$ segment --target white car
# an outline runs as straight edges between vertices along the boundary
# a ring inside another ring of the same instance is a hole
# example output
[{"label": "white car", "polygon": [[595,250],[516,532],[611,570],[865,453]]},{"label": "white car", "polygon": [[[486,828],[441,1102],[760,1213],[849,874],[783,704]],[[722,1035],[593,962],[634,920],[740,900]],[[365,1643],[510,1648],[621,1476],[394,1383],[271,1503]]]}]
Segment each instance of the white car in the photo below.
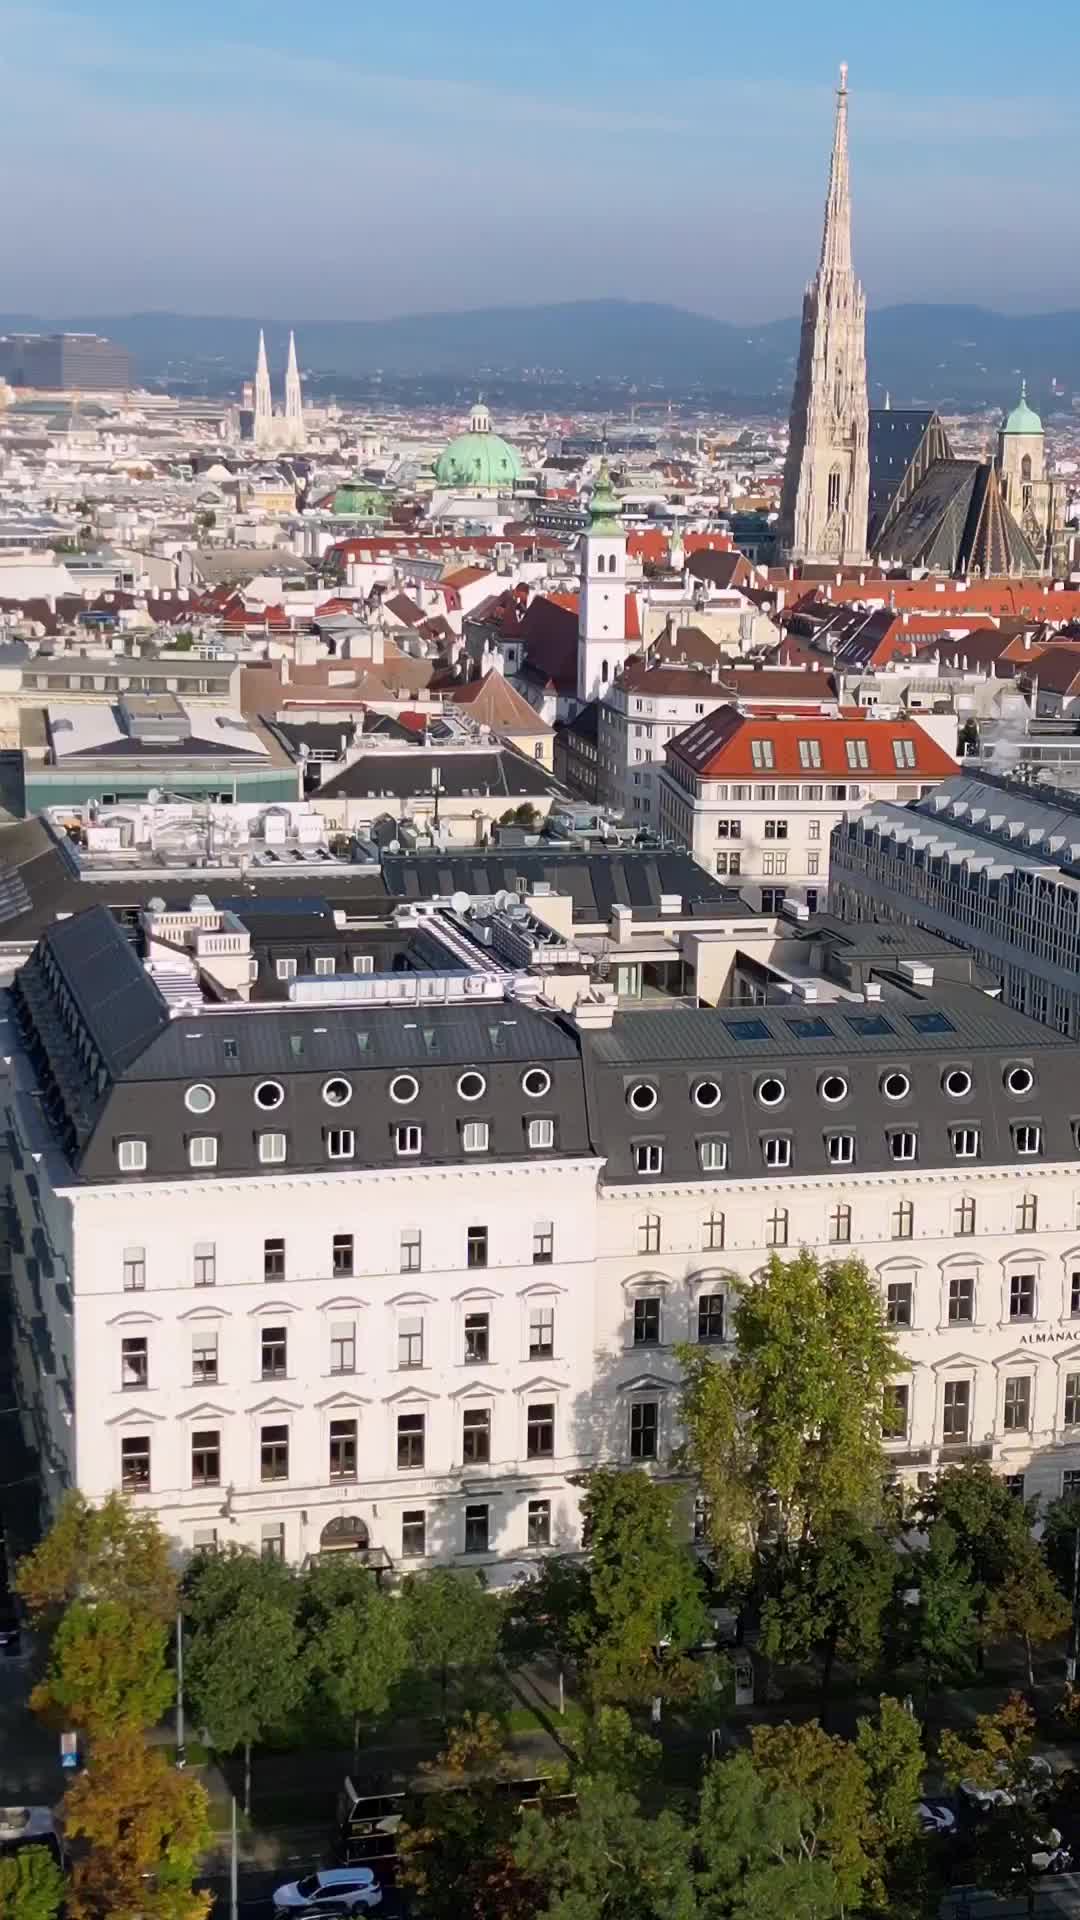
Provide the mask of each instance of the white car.
[{"label": "white car", "polygon": [[301,1908],[306,1913],[317,1913],[323,1905],[329,1911],[345,1909],[352,1914],[376,1908],[382,1903],[383,1894],[371,1869],[357,1866],[320,1870],[276,1889],[271,1898],[276,1915],[287,1915]]}]

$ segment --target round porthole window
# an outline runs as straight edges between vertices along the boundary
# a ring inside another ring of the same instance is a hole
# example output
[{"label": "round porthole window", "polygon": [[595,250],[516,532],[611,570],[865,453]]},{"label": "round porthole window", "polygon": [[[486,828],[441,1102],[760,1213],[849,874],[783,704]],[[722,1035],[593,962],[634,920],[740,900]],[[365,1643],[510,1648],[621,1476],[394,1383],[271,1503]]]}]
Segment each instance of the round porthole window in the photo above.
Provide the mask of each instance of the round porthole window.
[{"label": "round porthole window", "polygon": [[1017,1065],[1008,1069],[1005,1076],[1005,1084],[1008,1091],[1016,1095],[1024,1095],[1030,1092],[1034,1085],[1034,1075],[1031,1069],[1025,1065]]},{"label": "round porthole window", "polygon": [[701,1080],[695,1087],[693,1091],[693,1098],[696,1105],[700,1108],[708,1110],[717,1106],[721,1100],[721,1089],[719,1084],[712,1080]]},{"label": "round porthole window", "polygon": [[327,1080],[322,1089],[322,1097],[327,1105],[334,1108],[339,1108],[347,1105],[351,1098],[353,1089],[349,1081],[340,1077],[334,1077]]},{"label": "round porthole window", "polygon": [[881,1081],[881,1089],[885,1097],[890,1100],[897,1101],[906,1097],[910,1091],[910,1079],[904,1072],[894,1070],[884,1075]]},{"label": "round porthole window", "polygon": [[757,1091],[757,1096],[760,1103],[768,1107],[780,1105],[785,1097],[785,1087],[783,1081],[776,1077],[768,1077],[760,1082]]},{"label": "round porthole window", "polygon": [[821,1080],[819,1092],[823,1100],[831,1104],[838,1104],[846,1098],[848,1093],[848,1084],[845,1078],[839,1074],[828,1074]]},{"label": "round porthole window", "polygon": [[410,1074],[399,1074],[392,1079],[389,1088],[389,1093],[392,1100],[399,1104],[407,1104],[412,1102],[418,1095],[420,1089],[418,1079]]},{"label": "round porthole window", "polygon": [[259,1108],[265,1111],[271,1111],[278,1108],[283,1104],[285,1096],[283,1088],[279,1083],[267,1080],[258,1084],[254,1091],[254,1101]]},{"label": "round porthole window", "polygon": [[187,1109],[194,1114],[204,1114],[209,1112],[215,1104],[216,1094],[210,1086],[203,1084],[198,1084],[188,1088],[184,1096]]},{"label": "round porthole window", "polygon": [[945,1091],[950,1097],[961,1098],[970,1093],[973,1083],[971,1074],[966,1069],[954,1068],[946,1071],[943,1077],[942,1084]]},{"label": "round porthole window", "polygon": [[551,1076],[546,1070],[534,1067],[529,1069],[523,1074],[521,1083],[524,1093],[531,1098],[539,1098],[544,1096],[549,1090],[551,1086]]},{"label": "round porthole window", "polygon": [[460,1098],[466,1101],[474,1101],[480,1099],[486,1091],[486,1081],[483,1075],[475,1071],[468,1071],[460,1076],[457,1085],[457,1091]]},{"label": "round porthole window", "polygon": [[637,1083],[630,1088],[627,1097],[628,1105],[637,1113],[646,1113],[654,1109],[658,1103],[658,1094],[655,1087],[647,1083]]}]

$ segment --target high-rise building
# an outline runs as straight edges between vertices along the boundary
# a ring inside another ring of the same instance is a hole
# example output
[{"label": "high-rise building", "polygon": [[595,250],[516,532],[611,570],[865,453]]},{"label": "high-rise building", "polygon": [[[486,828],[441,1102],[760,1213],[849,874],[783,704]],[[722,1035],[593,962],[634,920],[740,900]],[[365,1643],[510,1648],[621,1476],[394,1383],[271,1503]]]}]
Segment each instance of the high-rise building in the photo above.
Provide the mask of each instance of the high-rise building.
[{"label": "high-rise building", "polygon": [[800,351],[791,411],[790,434],[780,513],[780,545],[791,558],[816,562],[857,563],[866,557],[869,492],[868,407],[865,342],[866,296],[853,270],[847,114],[848,108],[847,67],[842,65],[821,254],[818,270],[804,297]]},{"label": "high-rise building", "polygon": [[132,359],[127,349],[115,342],[96,335],[59,333],[50,335],[16,335],[7,337],[0,348],[0,372],[16,384],[43,390],[98,392],[131,389],[134,380]]}]

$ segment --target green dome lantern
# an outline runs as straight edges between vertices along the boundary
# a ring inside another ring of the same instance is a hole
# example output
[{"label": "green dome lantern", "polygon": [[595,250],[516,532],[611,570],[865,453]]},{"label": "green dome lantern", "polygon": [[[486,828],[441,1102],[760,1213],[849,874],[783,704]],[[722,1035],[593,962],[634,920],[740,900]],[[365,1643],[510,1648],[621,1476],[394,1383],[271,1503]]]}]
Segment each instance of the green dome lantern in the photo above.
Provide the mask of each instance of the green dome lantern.
[{"label": "green dome lantern", "polygon": [[606,453],[602,458],[590,504],[590,534],[609,536],[622,533],[619,501],[612,484]]},{"label": "green dome lantern", "polygon": [[1020,402],[1009,414],[1004,423],[1002,430],[1006,435],[1043,435],[1044,429],[1040,416],[1027,405],[1026,379],[1022,383]]},{"label": "green dome lantern", "polygon": [[471,414],[469,431],[451,441],[435,464],[435,478],[438,486],[453,489],[465,488],[499,492],[509,490],[522,478],[522,463],[515,449],[492,430],[489,411],[479,400]]}]

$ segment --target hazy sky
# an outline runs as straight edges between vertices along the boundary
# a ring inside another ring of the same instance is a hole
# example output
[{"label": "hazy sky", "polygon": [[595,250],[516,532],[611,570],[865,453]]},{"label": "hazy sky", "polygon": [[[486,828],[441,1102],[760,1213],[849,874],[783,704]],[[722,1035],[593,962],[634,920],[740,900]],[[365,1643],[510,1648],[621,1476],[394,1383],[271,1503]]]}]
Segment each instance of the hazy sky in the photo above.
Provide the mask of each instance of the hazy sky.
[{"label": "hazy sky", "polygon": [[1045,0],[1034,15],[999,0],[906,0],[902,8],[842,0],[718,8],[714,0],[561,0],[527,7],[502,0],[289,0],[32,0],[24,6],[0,3],[3,307],[56,314],[145,308],[302,318],[382,317],[396,312],[611,295],[666,300],[740,322],[794,313],[817,250],[837,62],[849,60],[857,260],[872,306],[910,299],[968,300],[1022,312],[1080,304],[1076,211],[1075,80],[1080,40],[1076,0]]}]

